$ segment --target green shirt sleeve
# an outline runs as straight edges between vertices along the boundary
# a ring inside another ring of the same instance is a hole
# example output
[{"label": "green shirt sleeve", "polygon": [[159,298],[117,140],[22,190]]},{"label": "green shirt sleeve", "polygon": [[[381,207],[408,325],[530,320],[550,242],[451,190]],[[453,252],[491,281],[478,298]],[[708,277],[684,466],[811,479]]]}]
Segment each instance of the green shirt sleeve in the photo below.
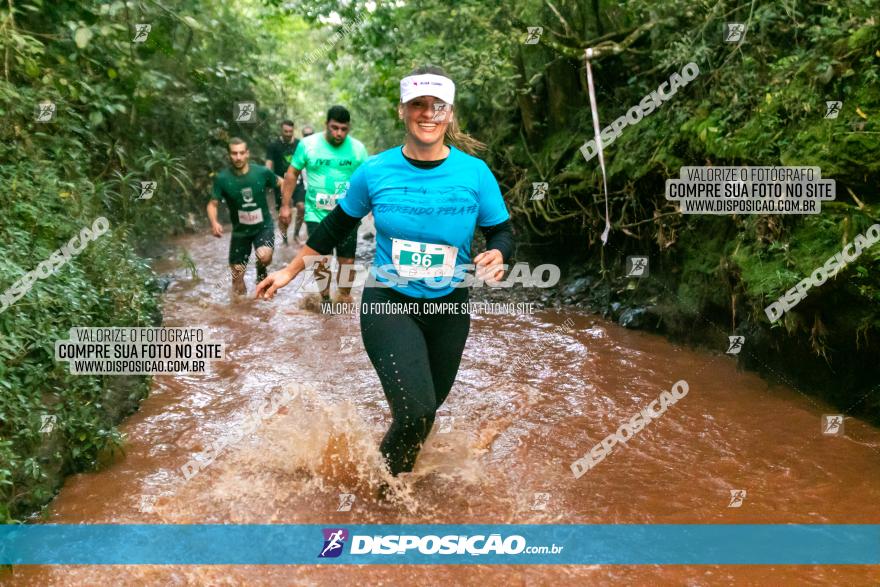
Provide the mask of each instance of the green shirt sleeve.
[{"label": "green shirt sleeve", "polygon": [[298,171],[300,171],[306,167],[307,161],[307,156],[304,142],[300,141],[294,153],[291,161],[291,165]]},{"label": "green shirt sleeve", "polygon": [[219,172],[215,177],[213,185],[212,194],[211,198],[217,200],[223,200],[223,188]]}]

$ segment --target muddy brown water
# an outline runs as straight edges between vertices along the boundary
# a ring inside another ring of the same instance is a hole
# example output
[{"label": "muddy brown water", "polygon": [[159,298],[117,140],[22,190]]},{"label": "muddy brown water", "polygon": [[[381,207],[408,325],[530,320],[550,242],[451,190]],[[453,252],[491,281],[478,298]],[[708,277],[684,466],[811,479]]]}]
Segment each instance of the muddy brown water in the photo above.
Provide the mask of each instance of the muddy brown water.
[{"label": "muddy brown water", "polygon": [[[432,432],[413,473],[401,482],[401,494],[391,503],[377,503],[371,495],[380,476],[377,447],[390,417],[379,384],[360,341],[356,315],[322,315],[307,306],[307,294],[283,289],[274,301],[232,300],[225,283],[228,228],[223,240],[204,235],[182,237],[173,244],[188,251],[198,268],[197,279],[171,259],[158,264],[155,270],[176,276],[164,298],[164,326],[203,326],[226,345],[226,361],[213,363],[206,374],[155,376],[150,396],[121,427],[127,438],[125,454],[101,471],[69,477],[45,520],[54,523],[303,523],[324,525],[418,523],[880,523],[880,430],[848,417],[843,437],[821,435],[820,416],[836,410],[794,388],[769,384],[755,374],[738,370],[733,357],[682,347],[649,333],[630,331],[596,317],[571,311],[537,311],[530,315],[475,314],[457,382],[440,413],[449,432]],[[301,566],[85,566],[18,566],[0,582],[18,585],[568,585],[649,584],[653,585],[880,584],[880,568],[873,566],[497,566],[493,565]],[[569,465],[680,378],[689,382],[689,393],[660,418],[580,478],[574,478]],[[212,463],[187,481],[180,467],[251,417],[256,404],[293,382],[302,385],[302,393],[260,424],[254,433],[226,447]],[[294,257],[295,245],[277,250],[273,269]],[[368,261],[372,244],[363,228],[358,255]],[[731,489],[747,491],[742,507],[729,508]],[[350,511],[338,511],[343,493],[355,495]],[[530,354],[538,358],[520,366],[514,358]],[[253,291],[254,271],[250,268],[246,282]],[[536,493],[550,494],[543,506]]]}]

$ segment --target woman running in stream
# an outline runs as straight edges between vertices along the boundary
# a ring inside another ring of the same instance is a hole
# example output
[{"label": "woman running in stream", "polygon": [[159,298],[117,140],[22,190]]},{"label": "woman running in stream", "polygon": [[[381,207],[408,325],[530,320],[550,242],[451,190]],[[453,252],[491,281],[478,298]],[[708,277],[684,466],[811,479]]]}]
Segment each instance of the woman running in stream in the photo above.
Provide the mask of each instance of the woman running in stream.
[{"label": "woman running in stream", "polygon": [[[486,146],[458,130],[453,110],[455,85],[439,67],[422,67],[401,80],[398,113],[406,128],[404,144],[369,158],[353,173],[347,194],[330,213],[287,267],[271,274],[256,287],[256,298],[269,299],[305,268],[304,257],[327,254],[346,237],[359,220],[372,211],[377,232],[375,257],[360,305],[360,324],[364,346],[381,382],[393,418],[382,441],[381,450],[392,475],[412,471],[417,456],[434,423],[436,413],[448,395],[456,377],[471,322],[467,309],[469,294],[462,271],[476,266],[476,277],[493,283],[503,277],[503,265],[512,253],[513,242],[508,213],[498,185],[485,162],[468,154]],[[477,225],[486,237],[487,249],[471,260],[471,245]]]}]

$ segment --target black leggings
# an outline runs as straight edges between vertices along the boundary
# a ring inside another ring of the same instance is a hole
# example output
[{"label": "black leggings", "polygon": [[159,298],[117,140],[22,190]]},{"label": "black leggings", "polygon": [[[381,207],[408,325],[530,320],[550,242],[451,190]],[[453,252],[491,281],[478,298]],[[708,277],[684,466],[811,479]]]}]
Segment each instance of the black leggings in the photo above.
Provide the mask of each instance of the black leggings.
[{"label": "black leggings", "polygon": [[[417,456],[433,425],[436,413],[445,400],[454,382],[469,331],[470,315],[461,309],[453,313],[433,313],[437,303],[467,304],[469,297],[467,288],[458,288],[443,297],[431,299],[412,298],[388,288],[366,287],[362,296],[360,318],[362,338],[368,355],[378,375],[391,410],[392,422],[379,447],[393,475],[412,470]],[[397,304],[393,309],[400,310],[404,304],[409,304],[407,313],[379,312],[382,308],[375,305],[386,303]]]}]

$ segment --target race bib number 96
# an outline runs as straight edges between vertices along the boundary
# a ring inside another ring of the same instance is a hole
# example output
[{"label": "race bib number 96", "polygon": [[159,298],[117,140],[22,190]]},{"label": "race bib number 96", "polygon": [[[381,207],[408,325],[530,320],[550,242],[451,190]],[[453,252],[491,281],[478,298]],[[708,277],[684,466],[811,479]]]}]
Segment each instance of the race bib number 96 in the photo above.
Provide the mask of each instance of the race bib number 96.
[{"label": "race bib number 96", "polygon": [[457,248],[452,246],[416,242],[399,239],[392,239],[392,260],[398,275],[404,277],[419,278],[452,277],[454,273],[454,267],[457,254]]}]

